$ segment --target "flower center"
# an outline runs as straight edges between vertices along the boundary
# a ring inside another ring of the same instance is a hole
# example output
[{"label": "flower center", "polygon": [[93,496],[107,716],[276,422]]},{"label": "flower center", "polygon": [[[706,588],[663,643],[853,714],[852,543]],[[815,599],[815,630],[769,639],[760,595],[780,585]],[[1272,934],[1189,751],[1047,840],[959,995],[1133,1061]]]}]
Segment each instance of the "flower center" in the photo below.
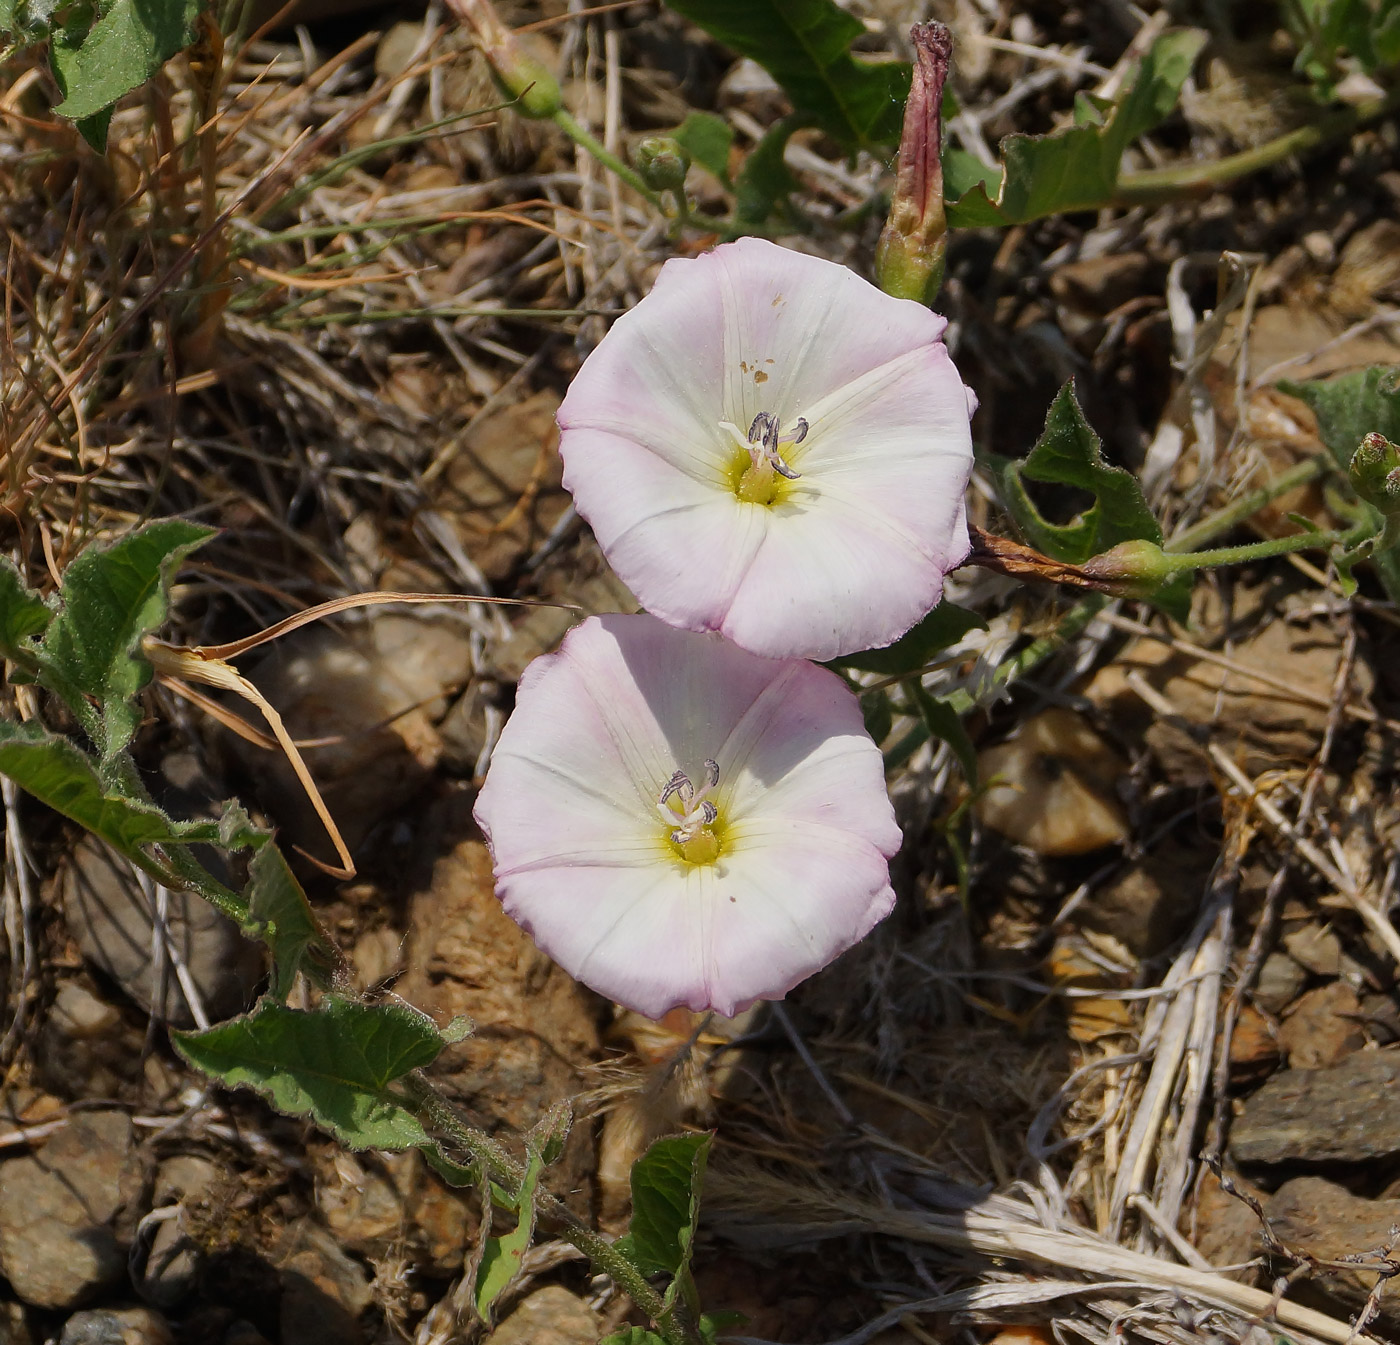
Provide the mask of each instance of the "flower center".
[{"label": "flower center", "polygon": [[721,427],[729,430],[748,455],[747,466],[740,457],[735,493],[743,501],[765,505],[773,503],[780,490],[780,479],[796,480],[800,475],[786,464],[780,452],[781,446],[801,443],[808,433],[808,422],[799,416],[795,430],[788,434],[782,434],[779,417],[763,410],[754,419],[745,436],[733,422],[723,421]]},{"label": "flower center", "polygon": [[720,841],[714,830],[719,816],[715,803],[708,797],[718,784],[719,768],[715,760],[707,759],[704,763],[705,775],[703,784],[697,789],[684,771],[678,769],[661,792],[657,804],[658,812],[671,828],[669,838],[683,859],[693,864],[712,863],[720,852]]}]

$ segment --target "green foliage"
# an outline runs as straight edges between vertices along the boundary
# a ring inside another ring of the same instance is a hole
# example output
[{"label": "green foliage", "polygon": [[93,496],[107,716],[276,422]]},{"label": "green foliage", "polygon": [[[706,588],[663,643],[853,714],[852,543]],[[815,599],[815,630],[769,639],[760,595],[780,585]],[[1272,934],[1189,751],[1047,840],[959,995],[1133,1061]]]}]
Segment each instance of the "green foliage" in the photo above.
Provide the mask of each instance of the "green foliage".
[{"label": "green foliage", "polygon": [[166,61],[191,42],[201,0],[100,0],[95,13],[88,3],[73,6],[64,24],[50,34],[51,67],[64,98],[54,111],[79,123],[96,149],[105,144],[106,114],[118,99],[150,78]]},{"label": "green foliage", "polygon": [[174,822],[150,802],[123,796],[103,784],[90,758],[66,739],[53,735],[36,722],[17,724],[0,720],[0,772],[45,804],[89,830],[130,859],[166,882],[170,874],[145,853],[148,845],[181,846],[218,842],[217,822]]},{"label": "green foliage", "polygon": [[731,48],[761,64],[784,89],[798,114],[803,115],[848,148],[894,145],[899,139],[911,75],[907,63],[867,63],[851,56],[851,43],[866,32],[863,23],[831,0],[668,0],[670,7]]},{"label": "green foliage", "polygon": [[1300,47],[1294,67],[1307,75],[1325,96],[1331,96],[1340,77],[1345,73],[1345,58],[1349,57],[1365,74],[1379,75],[1400,63],[1400,0],[1286,0],[1284,10],[1288,25]]},{"label": "green foliage", "polygon": [[748,155],[735,183],[735,222],[739,230],[764,223],[799,185],[785,163],[784,155],[787,143],[795,131],[805,124],[804,118],[796,113],[776,121]]},{"label": "green foliage", "polygon": [[274,961],[273,978],[269,993],[279,1001],[285,1001],[299,972],[303,972],[317,985],[327,984],[326,967],[336,960],[335,950],[312,911],[302,888],[277,847],[264,844],[250,863],[249,926],[272,950]]},{"label": "green foliage", "polygon": [[933,737],[948,744],[956,757],[969,784],[976,789],[978,778],[976,750],[957,712],[945,701],[934,696],[918,682],[910,680],[905,686],[925,725]]},{"label": "green foliage", "polygon": [[728,165],[730,149],[733,141],[733,131],[723,118],[708,112],[697,111],[689,113],[684,122],[670,134],[691,156],[694,161],[705,168],[726,187],[731,186]]},{"label": "green foliage", "polygon": [[666,1274],[677,1276],[688,1267],[699,1210],[701,1185],[712,1136],[705,1134],[669,1137],[657,1140],[633,1165],[631,1176],[633,1210],[628,1233],[623,1241],[627,1254],[647,1275]]},{"label": "green foliage", "polygon": [[392,1089],[394,1082],[434,1061],[443,1043],[430,1018],[402,1003],[362,1004],[337,995],[326,995],[317,1011],[292,1010],[265,998],[253,1012],[202,1031],[171,1032],[173,1042],[185,1060],[228,1087],[252,1087],[285,1115],[306,1116],[352,1149],[378,1148],[400,1150],[430,1144],[421,1123]]},{"label": "green foliage", "polygon": [[[133,697],[151,679],[151,666],[138,652],[139,641],[165,620],[169,579],[185,556],[213,535],[213,530],[177,518],[153,522],[107,546],[89,546],[74,559],[63,575],[58,611],[48,626],[38,656],[42,680],[61,695],[93,737],[105,768],[129,743],[140,721]],[[89,706],[92,700],[101,707],[95,718]]]},{"label": "green foliage", "polygon": [[52,619],[52,612],[36,592],[27,588],[18,572],[7,559],[0,557],[0,657],[28,663],[32,661],[36,653],[31,643],[32,637],[42,633]]},{"label": "green foliage", "polygon": [[[1376,366],[1325,380],[1280,383],[1280,389],[1307,402],[1317,418],[1320,437],[1344,474],[1348,472],[1357,450],[1366,436],[1377,433],[1393,443],[1400,442],[1400,370],[1389,366]],[[1391,549],[1377,549],[1369,558],[1390,599],[1400,602],[1400,557]],[[1377,534],[1384,525],[1382,514],[1373,505],[1362,503],[1357,506],[1367,511]]]},{"label": "green foliage", "polygon": [[[1082,414],[1071,381],[1062,388],[1048,412],[1045,429],[1029,455],[1022,461],[991,459],[1000,485],[999,497],[1028,543],[1052,558],[1077,566],[1123,542],[1144,539],[1159,546],[1163,540],[1160,526],[1145,499],[1134,475],[1103,460],[1100,440]],[[1067,523],[1057,524],[1047,519],[1032,499],[1024,482],[1029,481],[1050,485],[1068,486],[1092,495],[1093,503]],[[1185,574],[1165,585],[1150,599],[1178,620],[1185,620],[1189,606],[1190,578]]]},{"label": "green foliage", "polygon": [[1113,199],[1124,152],[1133,141],[1160,123],[1171,112],[1204,41],[1204,35],[1191,29],[1162,33],[1148,52],[1118,103],[1106,115],[1085,99],[1076,106],[1076,124],[1043,136],[1012,134],[1001,141],[1002,167],[988,166],[961,151],[948,151],[944,163],[948,224],[966,228],[1024,223],[1057,213],[1100,208]]},{"label": "green foliage", "polygon": [[957,643],[973,629],[986,629],[988,623],[978,614],[944,600],[896,642],[884,648],[862,651],[833,661],[833,666],[871,672],[889,676],[901,676],[922,670],[943,650]]},{"label": "green foliage", "polygon": [[498,1237],[487,1237],[482,1246],[473,1295],[474,1306],[479,1317],[489,1326],[492,1322],[492,1306],[520,1272],[525,1254],[533,1238],[536,1214],[535,1193],[543,1164],[538,1155],[532,1155],[516,1204],[518,1214],[517,1225],[511,1232]]},{"label": "green foliage", "polygon": [[668,1345],[663,1337],[648,1329],[632,1326],[612,1334],[600,1340],[599,1345]]},{"label": "green foliage", "polygon": [[[1072,381],[1061,388],[1048,413],[1043,434],[1025,460],[998,462],[1003,501],[1028,543],[1051,557],[1077,565],[1123,541],[1143,538],[1161,544],[1161,528],[1147,504],[1137,480],[1128,472],[1103,460],[1100,442],[1079,408]],[[1091,493],[1094,503],[1067,524],[1056,524],[1045,518],[1026,491],[1025,480],[1073,487]]]}]

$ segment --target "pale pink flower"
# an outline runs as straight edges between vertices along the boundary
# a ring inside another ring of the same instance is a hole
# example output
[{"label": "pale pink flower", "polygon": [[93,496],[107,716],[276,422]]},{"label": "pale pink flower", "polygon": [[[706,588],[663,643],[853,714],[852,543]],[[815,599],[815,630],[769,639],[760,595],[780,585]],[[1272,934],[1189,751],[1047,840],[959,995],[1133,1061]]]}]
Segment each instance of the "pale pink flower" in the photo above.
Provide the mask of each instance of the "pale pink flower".
[{"label": "pale pink flower", "polygon": [[507,910],[569,974],[614,1000],[654,1018],[679,1005],[731,1015],[761,998],[777,998],[858,940],[893,907],[887,864],[901,840],[885,786],[881,754],[865,731],[857,700],[836,675],[805,661],[761,659],[716,636],[677,631],[649,615],[592,617],[569,633],[558,652],[536,659],[521,678],[516,707],[495,748],[475,813],[493,853],[498,894]]},{"label": "pale pink flower", "polygon": [[845,267],[748,237],[695,258],[667,261],[649,295],[617,321],[577,374],[558,413],[565,482],[616,572],[649,612],[688,630],[718,630],[746,649],[769,656],[825,659],[894,641],[940,600],[943,577],[969,553],[963,498],[971,468],[970,399],[940,338],[946,321],[916,302],[889,297]]}]

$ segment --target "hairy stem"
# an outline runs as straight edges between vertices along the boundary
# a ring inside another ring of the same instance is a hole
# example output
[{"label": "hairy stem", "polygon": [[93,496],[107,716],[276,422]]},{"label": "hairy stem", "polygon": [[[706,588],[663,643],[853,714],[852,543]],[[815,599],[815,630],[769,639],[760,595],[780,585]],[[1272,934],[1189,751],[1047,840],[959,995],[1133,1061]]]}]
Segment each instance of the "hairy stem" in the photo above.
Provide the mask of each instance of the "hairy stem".
[{"label": "hairy stem", "polygon": [[1225,565],[1244,563],[1307,550],[1330,550],[1334,545],[1353,546],[1367,539],[1372,529],[1364,527],[1321,532],[1302,532],[1233,547],[1226,547],[1187,553],[1165,553],[1172,574]]},{"label": "hairy stem", "polygon": [[1180,532],[1164,543],[1164,550],[1170,553],[1189,552],[1245,521],[1269,503],[1296,488],[1318,479],[1335,466],[1332,459],[1324,455],[1316,455],[1292,467],[1267,484],[1243,494],[1220,509]]},{"label": "hairy stem", "polygon": [[1119,179],[1112,199],[1105,204],[1122,207],[1160,202],[1185,196],[1203,195],[1247,175],[1341,139],[1400,108],[1400,83],[1385,96],[1328,113],[1314,121],[1254,148],[1221,159],[1123,175]]},{"label": "hairy stem", "polygon": [[[656,1325],[670,1345],[701,1345],[699,1334],[688,1324],[676,1322],[673,1311],[667,1310],[662,1298],[631,1261],[547,1191],[537,1190],[536,1200],[538,1212],[558,1225],[565,1239],[585,1255],[599,1272],[607,1274]],[[415,1072],[405,1080],[411,1099],[430,1129],[446,1135],[492,1175],[518,1189],[525,1177],[525,1168],[491,1137],[465,1124],[446,1100],[421,1072]]]},{"label": "hairy stem", "polygon": [[633,168],[609,150],[583,127],[565,109],[561,108],[553,114],[552,120],[583,149],[644,197],[661,213],[667,214],[661,197],[646,184]]}]

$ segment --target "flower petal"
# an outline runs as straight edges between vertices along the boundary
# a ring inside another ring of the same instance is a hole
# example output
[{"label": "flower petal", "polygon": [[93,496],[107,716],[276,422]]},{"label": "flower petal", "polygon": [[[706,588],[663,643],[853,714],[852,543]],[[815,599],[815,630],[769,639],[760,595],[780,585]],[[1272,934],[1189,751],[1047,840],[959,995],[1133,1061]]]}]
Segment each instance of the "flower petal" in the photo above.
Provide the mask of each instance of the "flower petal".
[{"label": "flower petal", "polygon": [[[857,700],[834,674],[801,660],[764,660],[716,636],[679,631],[650,616],[590,618],[570,633],[558,653],[536,660],[522,677],[514,714],[501,734],[475,812],[493,852],[498,889],[505,907],[566,970],[601,992],[655,1017],[679,1003],[731,1013],[759,998],[781,994],[852,943],[890,908],[887,858],[900,845],[878,749],[864,732]],[[675,768],[699,781],[707,758],[719,761],[720,856],[713,864],[688,864],[675,849],[654,804]]]},{"label": "flower petal", "polygon": [[[972,463],[968,396],[939,339],[946,322],[920,305],[885,295],[846,268],[756,239],[742,239],[694,259],[667,262],[651,294],[618,321],[579,371],[559,412],[564,480],[614,568],[646,609],[687,630],[720,630],[746,648],[769,657],[832,657],[896,640],[940,598],[943,575],[968,552],[963,500]],[[781,449],[800,476],[771,507],[740,501],[735,492],[733,439],[720,422],[747,427],[761,410],[776,415],[790,434],[800,416],[809,422],[806,439]]]}]

